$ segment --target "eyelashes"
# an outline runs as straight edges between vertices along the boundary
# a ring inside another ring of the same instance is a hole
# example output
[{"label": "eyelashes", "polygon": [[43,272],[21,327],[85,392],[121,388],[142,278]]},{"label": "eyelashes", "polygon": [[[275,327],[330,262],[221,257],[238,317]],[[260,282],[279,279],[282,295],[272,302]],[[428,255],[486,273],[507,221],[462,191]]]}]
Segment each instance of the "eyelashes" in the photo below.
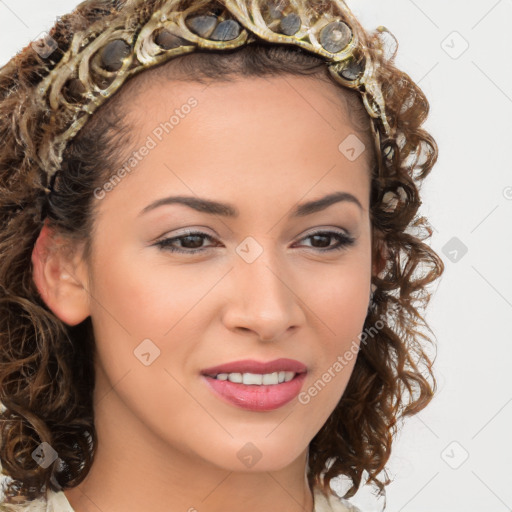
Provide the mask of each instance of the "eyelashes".
[{"label": "eyelashes", "polygon": [[[191,254],[203,253],[215,247],[213,246],[199,247],[177,247],[176,244],[179,241],[189,241],[184,244],[190,243],[193,245],[199,243],[204,240],[215,241],[213,237],[205,233],[198,231],[189,231],[182,235],[170,238],[165,238],[153,244],[163,251],[174,253]],[[323,253],[343,250],[351,246],[355,243],[355,239],[345,233],[336,231],[327,231],[326,230],[313,232],[300,240],[306,240],[310,239],[322,242],[326,240],[328,241],[333,238],[337,240],[337,245],[332,246],[325,248],[321,247],[319,248],[311,246],[312,250],[318,253]],[[327,242],[328,247],[331,244]]]}]

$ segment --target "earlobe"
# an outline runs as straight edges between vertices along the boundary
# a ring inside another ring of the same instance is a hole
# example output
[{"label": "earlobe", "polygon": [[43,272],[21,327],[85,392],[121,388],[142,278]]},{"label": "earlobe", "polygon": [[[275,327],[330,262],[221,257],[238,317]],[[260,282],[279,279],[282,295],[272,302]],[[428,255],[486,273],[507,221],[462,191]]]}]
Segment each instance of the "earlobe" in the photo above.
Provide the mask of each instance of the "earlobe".
[{"label": "earlobe", "polygon": [[70,252],[69,248],[58,242],[51,229],[46,221],[34,246],[32,257],[33,279],[41,297],[46,304],[59,319],[70,326],[77,325],[88,317],[90,313],[89,304],[89,295],[84,286],[86,277],[85,267],[78,251]]}]

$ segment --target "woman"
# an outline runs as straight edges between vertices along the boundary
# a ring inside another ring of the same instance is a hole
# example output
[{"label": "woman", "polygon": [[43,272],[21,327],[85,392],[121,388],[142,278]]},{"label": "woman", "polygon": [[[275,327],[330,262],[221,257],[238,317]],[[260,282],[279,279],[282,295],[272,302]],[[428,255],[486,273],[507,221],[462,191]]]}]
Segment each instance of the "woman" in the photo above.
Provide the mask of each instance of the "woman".
[{"label": "woman", "polygon": [[[0,130],[5,142],[1,152],[1,400],[3,404],[0,458],[10,486],[4,490],[3,510],[129,511],[134,510],[350,510],[349,499],[365,481],[383,491],[389,482],[385,470],[399,418],[425,408],[435,389],[421,310],[431,296],[426,287],[442,273],[442,262],[424,241],[431,235],[424,218],[418,218],[419,186],[438,158],[435,141],[421,127],[429,109],[423,93],[384,51],[385,29],[368,35],[342,1],[324,2],[89,1],[59,20],[46,39],[26,49],[0,70]],[[330,491],[330,480],[342,475],[353,484],[342,500]]]}]

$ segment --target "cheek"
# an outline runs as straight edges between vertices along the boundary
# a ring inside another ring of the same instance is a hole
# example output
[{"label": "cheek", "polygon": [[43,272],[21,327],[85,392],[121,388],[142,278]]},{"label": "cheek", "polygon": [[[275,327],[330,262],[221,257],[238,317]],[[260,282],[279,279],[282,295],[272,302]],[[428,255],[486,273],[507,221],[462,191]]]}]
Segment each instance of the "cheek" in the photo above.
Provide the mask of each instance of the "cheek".
[{"label": "cheek", "polygon": [[[212,269],[200,272],[192,265],[171,265],[163,258],[156,258],[152,248],[141,251],[104,251],[97,259],[103,263],[95,268],[91,314],[99,359],[113,383],[130,371],[132,380],[140,375],[140,392],[146,384],[153,390],[160,385],[169,385],[169,376],[163,369],[173,372],[185,370],[194,361],[191,357],[204,335],[205,329],[204,300],[222,275]],[[145,367],[137,357],[149,352],[150,368]],[[161,372],[162,382],[156,382],[156,372]],[[178,386],[173,392],[181,393]]]},{"label": "cheek", "polygon": [[307,303],[311,304],[311,308],[318,317],[318,320],[323,321],[327,330],[331,334],[331,338],[338,338],[362,328],[367,312],[371,282],[371,256],[369,243],[364,243],[356,250],[345,254],[336,262],[322,266],[315,266],[305,272],[304,277],[309,274],[309,278],[302,277],[303,285],[307,285],[303,293]]},{"label": "cheek", "polygon": [[344,392],[353,370],[358,354],[361,336],[368,311],[371,277],[371,258],[364,252],[342,264],[317,273],[313,285],[308,287],[307,306],[310,312],[310,320],[318,344],[311,373],[298,402],[320,409],[324,418],[332,412]]},{"label": "cheek", "polygon": [[[105,251],[97,256],[101,264],[96,267],[91,290],[94,297],[91,312],[99,362],[107,378],[107,387],[116,384],[116,389],[130,408],[142,417],[161,418],[161,414],[179,411],[190,405],[190,397],[172,376],[176,373],[176,367],[185,372],[187,359],[201,335],[201,326],[191,325],[188,315],[195,313],[190,311],[211,286],[208,281],[191,280],[190,274],[178,266],[171,270],[163,264],[158,264],[130,251]],[[164,397],[172,397],[172,401],[167,401]]]},{"label": "cheek", "polygon": [[[316,280],[317,290],[308,296],[308,301],[311,310],[316,313],[317,332],[322,332],[322,344],[321,357],[317,371],[321,371],[332,366],[335,361],[349,349],[356,354],[358,349],[360,336],[368,310],[370,283],[370,275],[366,272],[362,273],[348,272],[343,274],[341,278],[336,279],[332,276],[326,275]],[[352,365],[349,361],[345,366],[344,373],[351,370]]]},{"label": "cheek", "polygon": [[160,338],[175,325],[199,299],[201,291],[207,290],[210,286],[208,276],[198,281],[196,272],[193,276],[186,266],[176,266],[172,268],[165,264],[165,260],[155,259],[152,248],[145,248],[143,252],[131,251],[105,252],[97,257],[103,263],[98,266],[95,273],[93,294],[97,300],[97,304],[93,304],[93,315],[114,325],[113,319],[127,332],[134,338],[152,336]]}]

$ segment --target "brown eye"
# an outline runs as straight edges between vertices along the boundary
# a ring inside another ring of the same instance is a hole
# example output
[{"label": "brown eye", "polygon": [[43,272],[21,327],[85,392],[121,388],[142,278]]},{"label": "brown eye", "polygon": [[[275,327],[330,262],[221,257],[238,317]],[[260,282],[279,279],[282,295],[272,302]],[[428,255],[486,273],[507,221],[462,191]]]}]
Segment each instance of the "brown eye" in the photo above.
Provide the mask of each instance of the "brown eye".
[{"label": "brown eye", "polygon": [[[180,236],[169,238],[165,238],[155,243],[156,246],[163,250],[172,252],[189,253],[189,254],[204,251],[212,247],[210,246],[202,247],[202,242],[206,239],[211,241],[215,240],[210,235],[200,232],[190,232]],[[175,246],[179,240],[181,242],[181,246]]]},{"label": "brown eye", "polygon": [[[342,232],[326,231],[318,231],[307,236],[303,240],[311,239],[313,248],[322,252],[345,249],[345,248],[354,244],[355,239]],[[333,238],[337,240],[338,244],[334,246],[331,246],[331,242]]]}]

